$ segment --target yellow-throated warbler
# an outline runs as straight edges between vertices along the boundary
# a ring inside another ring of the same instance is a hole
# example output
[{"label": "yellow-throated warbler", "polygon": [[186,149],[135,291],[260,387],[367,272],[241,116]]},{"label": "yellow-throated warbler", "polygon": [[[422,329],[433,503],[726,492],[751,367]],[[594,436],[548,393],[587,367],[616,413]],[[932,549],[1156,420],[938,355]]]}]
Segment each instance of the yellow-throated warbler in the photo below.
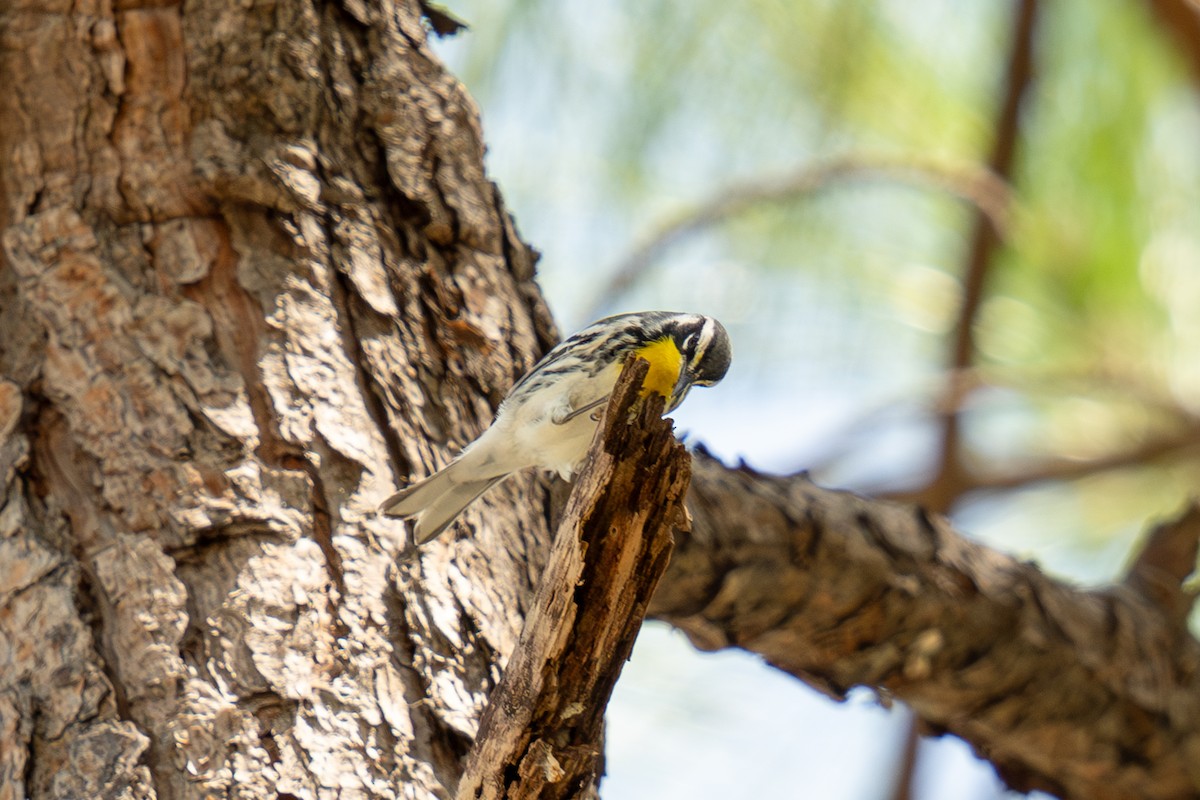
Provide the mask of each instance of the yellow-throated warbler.
[{"label": "yellow-throated warbler", "polygon": [[694,314],[653,311],[615,315],[596,322],[557,345],[515,385],[500,406],[493,423],[450,464],[433,475],[394,494],[380,506],[380,511],[393,517],[416,517],[413,540],[421,545],[442,533],[473,500],[511,473],[530,466],[554,471],[567,480],[585,455],[600,417],[593,412],[608,399],[626,359],[635,354],[651,363],[642,392],[662,394],[668,412],[679,406],[693,385],[712,386],[724,377],[732,356],[727,332],[715,318]]}]

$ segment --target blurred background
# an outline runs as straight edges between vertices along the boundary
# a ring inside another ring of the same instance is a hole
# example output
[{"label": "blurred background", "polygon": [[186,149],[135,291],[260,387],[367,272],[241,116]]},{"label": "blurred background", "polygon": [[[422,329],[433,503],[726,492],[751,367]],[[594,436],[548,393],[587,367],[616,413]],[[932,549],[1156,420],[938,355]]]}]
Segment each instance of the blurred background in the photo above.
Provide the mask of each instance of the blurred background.
[{"label": "blurred background", "polygon": [[[1092,585],[1117,578],[1148,523],[1175,514],[1200,483],[1200,8],[1193,0],[1088,0],[959,2],[955,0],[690,0],[450,0],[446,8],[471,28],[433,44],[481,105],[490,168],[526,239],[542,252],[540,281],[564,335],[606,313],[653,308],[699,311],[720,317],[735,341],[734,367],[720,387],[691,393],[676,427],[723,459],[782,473],[808,468],[822,484],[915,501],[950,514],[959,530],[1073,581]],[[1008,796],[989,766],[955,739],[925,740],[909,756],[910,722],[903,708],[885,709],[865,690],[839,706],[745,653],[700,654],[664,625],[646,627],[610,706],[605,800],[755,797],[970,799]]]}]

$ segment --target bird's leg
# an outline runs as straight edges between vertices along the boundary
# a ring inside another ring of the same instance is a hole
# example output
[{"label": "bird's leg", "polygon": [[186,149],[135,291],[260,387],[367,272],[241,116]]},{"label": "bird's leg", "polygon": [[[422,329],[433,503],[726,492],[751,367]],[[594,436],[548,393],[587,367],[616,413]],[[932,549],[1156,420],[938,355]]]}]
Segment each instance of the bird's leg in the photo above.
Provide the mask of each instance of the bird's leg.
[{"label": "bird's leg", "polygon": [[551,418],[554,423],[560,425],[565,424],[580,415],[597,408],[609,400],[607,396],[604,396],[577,409],[570,410],[565,413],[561,410],[554,413]]}]

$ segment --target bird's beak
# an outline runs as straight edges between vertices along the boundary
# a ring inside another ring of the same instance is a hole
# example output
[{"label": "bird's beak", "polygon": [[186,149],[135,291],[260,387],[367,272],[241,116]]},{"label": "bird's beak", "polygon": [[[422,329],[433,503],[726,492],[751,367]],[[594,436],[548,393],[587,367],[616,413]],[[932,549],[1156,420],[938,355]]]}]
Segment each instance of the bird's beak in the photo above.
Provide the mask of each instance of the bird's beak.
[{"label": "bird's beak", "polygon": [[665,413],[669,413],[678,407],[682,403],[693,384],[693,377],[685,365],[680,371],[680,375],[670,397]]}]

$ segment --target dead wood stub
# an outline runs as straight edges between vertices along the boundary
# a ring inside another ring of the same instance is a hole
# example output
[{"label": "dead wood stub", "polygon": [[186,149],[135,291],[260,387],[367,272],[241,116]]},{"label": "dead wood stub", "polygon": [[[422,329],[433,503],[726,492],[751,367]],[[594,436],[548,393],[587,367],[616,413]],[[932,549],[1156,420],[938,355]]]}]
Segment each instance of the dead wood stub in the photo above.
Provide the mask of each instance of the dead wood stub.
[{"label": "dead wood stub", "polygon": [[652,594],[667,565],[673,545],[672,530],[687,523],[683,502],[690,479],[690,457],[674,437],[671,421],[663,418],[662,397],[638,398],[649,365],[640,358],[627,366],[618,382],[572,492],[545,571],[518,644],[485,711],[458,790],[460,800],[476,798],[566,798],[590,791],[600,771],[603,713],[624,661],[628,659]]},{"label": "dead wood stub", "polygon": [[1151,530],[1125,577],[1125,584],[1159,607],[1181,633],[1186,631],[1186,622],[1195,598],[1194,592],[1184,587],[1186,580],[1195,570],[1198,551],[1200,547],[1200,504],[1192,502],[1178,518],[1162,523]]}]

